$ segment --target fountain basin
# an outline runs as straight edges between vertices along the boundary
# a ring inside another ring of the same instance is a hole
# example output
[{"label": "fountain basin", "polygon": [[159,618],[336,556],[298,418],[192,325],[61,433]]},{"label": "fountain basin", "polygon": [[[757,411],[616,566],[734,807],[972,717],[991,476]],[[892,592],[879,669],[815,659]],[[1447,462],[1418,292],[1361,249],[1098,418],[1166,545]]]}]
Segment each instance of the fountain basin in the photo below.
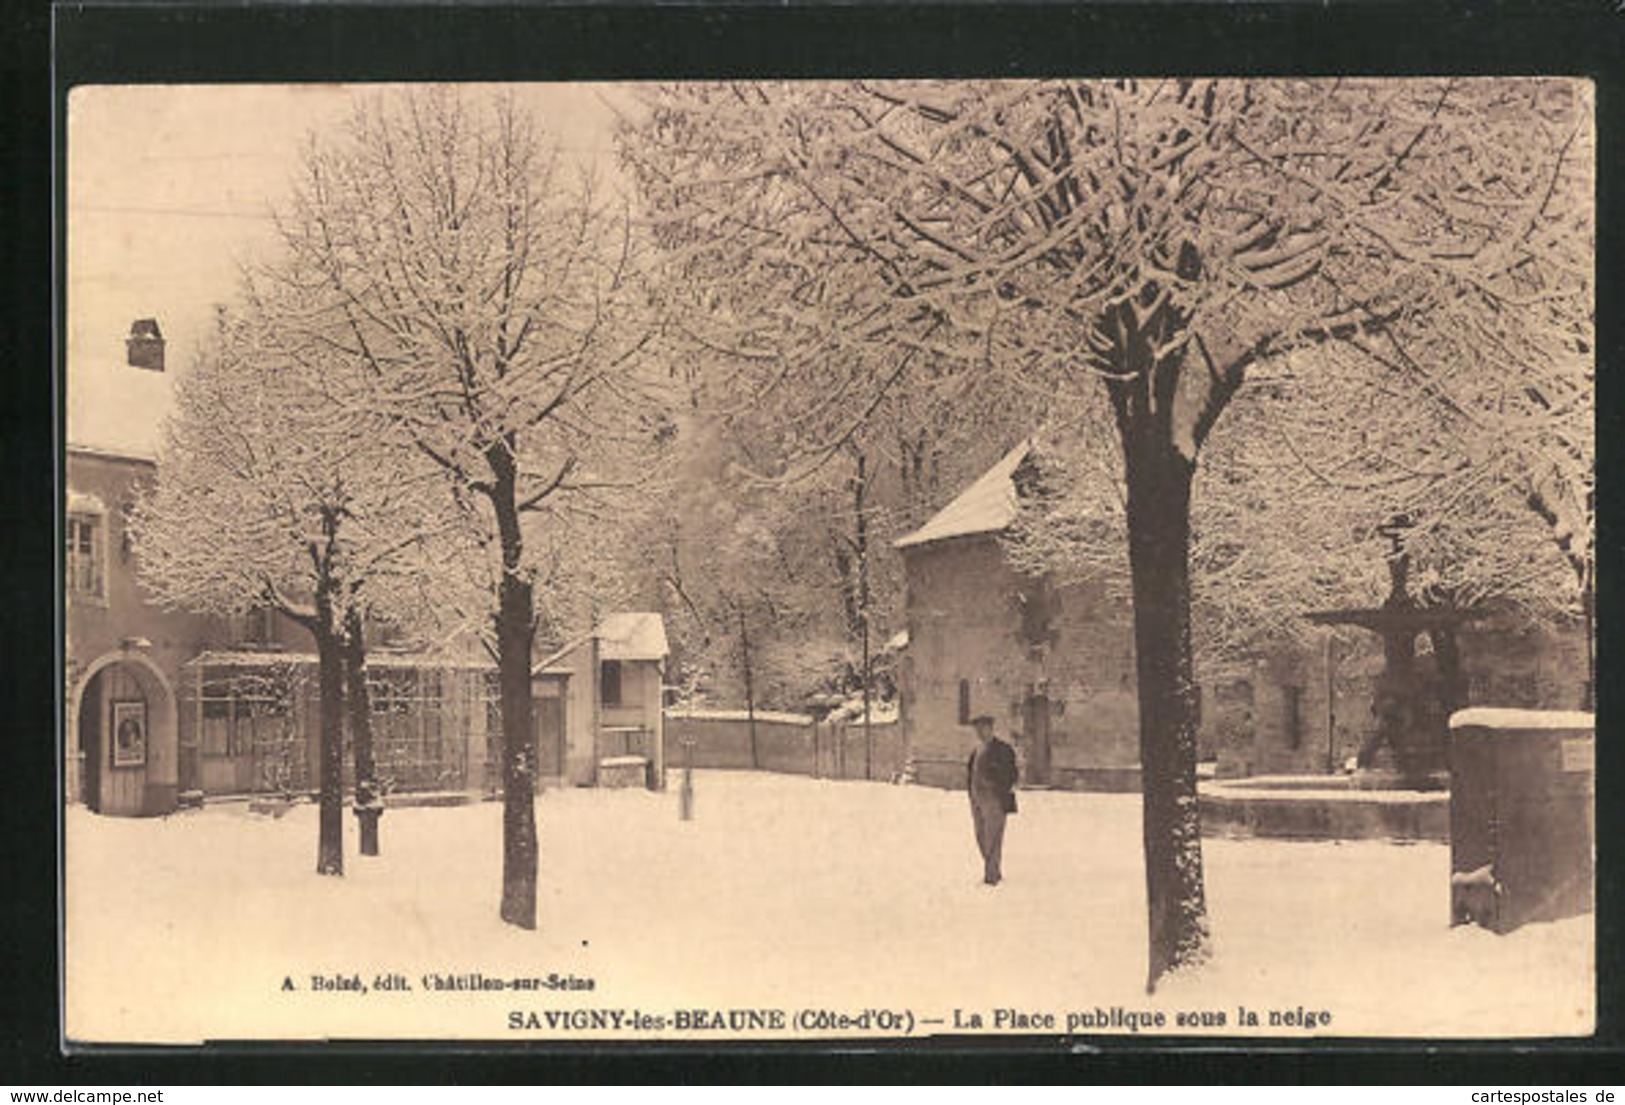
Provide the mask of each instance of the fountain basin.
[{"label": "fountain basin", "polygon": [[1372,839],[1449,842],[1450,796],[1446,789],[1419,790],[1393,786],[1390,779],[1358,774],[1350,775],[1288,775],[1202,781],[1198,788],[1204,836],[1249,837],[1313,840],[1345,840]]}]

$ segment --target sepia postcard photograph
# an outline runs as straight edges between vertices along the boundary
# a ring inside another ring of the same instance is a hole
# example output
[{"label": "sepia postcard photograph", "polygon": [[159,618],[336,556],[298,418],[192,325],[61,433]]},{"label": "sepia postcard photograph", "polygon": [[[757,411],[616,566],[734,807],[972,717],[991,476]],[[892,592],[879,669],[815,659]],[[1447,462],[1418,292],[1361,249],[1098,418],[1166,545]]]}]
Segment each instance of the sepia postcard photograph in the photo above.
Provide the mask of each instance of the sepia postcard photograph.
[{"label": "sepia postcard photograph", "polygon": [[62,974],[63,1046],[407,1040],[468,1044],[1166,1042],[1249,1047],[1326,1040],[1589,1040],[1595,1031],[1595,86],[1554,76],[1188,77],[1126,78],[78,84],[65,94],[60,469]]}]

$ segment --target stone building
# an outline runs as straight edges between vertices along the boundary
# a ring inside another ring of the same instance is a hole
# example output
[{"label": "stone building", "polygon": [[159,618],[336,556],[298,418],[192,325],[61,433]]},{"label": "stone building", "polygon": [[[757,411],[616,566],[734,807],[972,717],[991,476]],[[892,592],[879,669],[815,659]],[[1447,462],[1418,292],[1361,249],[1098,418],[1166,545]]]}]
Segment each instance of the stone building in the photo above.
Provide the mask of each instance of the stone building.
[{"label": "stone building", "polygon": [[[70,444],[65,455],[64,552],[64,798],[102,813],[137,816],[170,813],[182,799],[312,789],[318,772],[316,657],[306,630],[266,608],[227,618],[165,609],[153,603],[141,585],[127,529],[128,512],[142,486],[157,477],[152,459]],[[369,651],[368,668],[375,752],[381,777],[395,791],[489,789],[486,766],[494,733],[495,674],[490,664],[426,655],[380,643]]]},{"label": "stone building", "polygon": [[[172,812],[183,799],[311,789],[317,776],[316,660],[308,632],[265,608],[226,618],[165,609],[153,602],[141,583],[127,522],[141,490],[158,477],[153,443],[170,395],[163,336],[155,319],[139,319],[120,350],[114,342],[97,343],[92,364],[70,366],[68,439],[63,459],[62,544],[64,699],[64,799],[108,815],[143,816]],[[396,790],[478,790],[491,786],[487,765],[496,726],[494,670],[488,664],[388,647],[388,637],[379,631],[368,660],[375,749],[381,777]],[[70,357],[92,355],[70,347]]]},{"label": "stone building", "polygon": [[152,460],[69,444],[65,459],[67,489],[64,508],[65,749],[64,780],[67,799],[106,813],[132,815],[163,813],[175,808],[179,789],[178,688],[181,664],[213,640],[230,640],[231,628],[225,620],[161,610],[147,602],[135,576],[126,524],[139,485],[154,478]]},{"label": "stone building", "polygon": [[900,702],[904,739],[916,779],[930,785],[963,786],[965,761],[974,743],[969,719],[983,713],[996,717],[1001,733],[1014,736],[1025,785],[1078,789],[1132,790],[1138,788],[1138,712],[1132,621],[1126,605],[1110,599],[1103,585],[1086,583],[1057,587],[1011,567],[999,539],[1015,518],[1020,470],[1032,448],[1024,441],[916,531],[896,541],[904,562],[908,643],[900,665]]}]

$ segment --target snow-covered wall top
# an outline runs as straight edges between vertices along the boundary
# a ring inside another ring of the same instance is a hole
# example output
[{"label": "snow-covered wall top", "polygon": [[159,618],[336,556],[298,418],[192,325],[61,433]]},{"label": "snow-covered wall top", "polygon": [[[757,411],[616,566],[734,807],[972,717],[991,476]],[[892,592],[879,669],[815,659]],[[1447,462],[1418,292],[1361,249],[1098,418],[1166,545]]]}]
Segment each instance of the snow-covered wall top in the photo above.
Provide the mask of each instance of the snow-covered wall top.
[{"label": "snow-covered wall top", "polygon": [[[869,713],[870,724],[880,725],[896,723],[899,718],[899,708],[897,702],[871,702]],[[861,724],[863,717],[863,707],[861,701],[854,703],[849,703],[827,715],[826,720],[833,722]]]},{"label": "snow-covered wall top", "polygon": [[[747,721],[753,716],[750,712],[742,710],[720,710],[674,709],[665,711],[665,716],[669,719]],[[811,716],[785,712],[755,711],[754,718],[758,721],[800,725],[812,725],[814,720]]]},{"label": "snow-covered wall top", "polygon": [[1520,729],[1594,729],[1594,713],[1579,711],[1557,711],[1476,707],[1459,711],[1452,715],[1449,722],[1451,730],[1459,735],[1468,735],[1456,732],[1465,729],[1484,729],[1497,730]]}]

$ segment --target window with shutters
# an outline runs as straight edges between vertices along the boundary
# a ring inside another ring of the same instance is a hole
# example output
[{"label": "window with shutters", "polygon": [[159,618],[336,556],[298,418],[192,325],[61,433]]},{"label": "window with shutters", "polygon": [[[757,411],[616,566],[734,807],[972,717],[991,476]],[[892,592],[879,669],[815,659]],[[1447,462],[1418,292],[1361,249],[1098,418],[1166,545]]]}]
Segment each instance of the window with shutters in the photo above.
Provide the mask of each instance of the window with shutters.
[{"label": "window with shutters", "polygon": [[104,564],[105,542],[103,519],[96,515],[80,513],[69,515],[67,519],[64,569],[66,588],[70,595],[99,599],[105,598]]}]

